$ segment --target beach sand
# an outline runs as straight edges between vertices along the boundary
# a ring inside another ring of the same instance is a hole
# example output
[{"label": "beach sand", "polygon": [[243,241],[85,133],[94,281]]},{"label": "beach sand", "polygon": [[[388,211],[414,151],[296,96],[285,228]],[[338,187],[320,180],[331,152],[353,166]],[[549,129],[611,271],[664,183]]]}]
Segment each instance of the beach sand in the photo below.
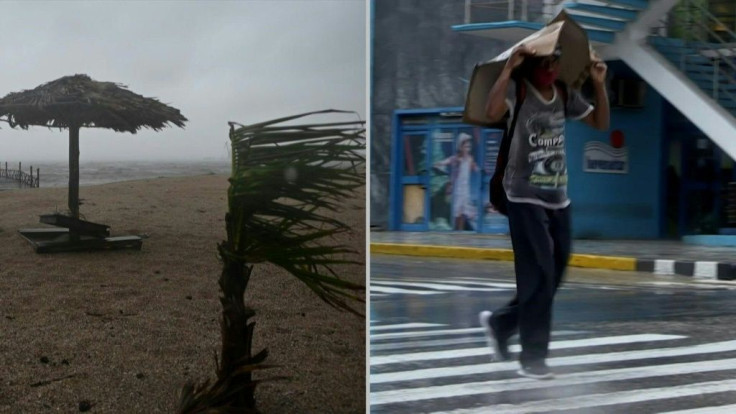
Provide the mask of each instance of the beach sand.
[{"label": "beach sand", "polygon": [[[36,254],[17,229],[46,227],[38,222],[38,215],[66,211],[67,191],[64,187],[0,191],[0,394],[0,413],[79,412],[79,402],[90,401],[94,413],[173,413],[183,385],[189,380],[215,379],[215,353],[220,351],[220,312],[218,279],[221,267],[216,254],[216,244],[225,238],[224,217],[226,210],[227,177],[219,175],[180,178],[165,178],[114,183],[80,188],[81,214],[88,220],[109,225],[113,235],[146,234],[142,250],[48,254]],[[261,383],[257,389],[258,408],[264,413],[361,413],[365,411],[365,319],[329,307],[296,279],[271,265],[256,266],[245,299],[256,310],[255,351],[268,347],[270,354],[267,362],[281,367],[259,373],[258,378],[286,375],[286,380]],[[347,202],[340,217],[354,227],[354,232],[340,236],[339,240],[362,253],[358,260],[365,262],[365,199],[363,191]],[[339,269],[347,279],[365,284],[365,265],[345,265]]]}]

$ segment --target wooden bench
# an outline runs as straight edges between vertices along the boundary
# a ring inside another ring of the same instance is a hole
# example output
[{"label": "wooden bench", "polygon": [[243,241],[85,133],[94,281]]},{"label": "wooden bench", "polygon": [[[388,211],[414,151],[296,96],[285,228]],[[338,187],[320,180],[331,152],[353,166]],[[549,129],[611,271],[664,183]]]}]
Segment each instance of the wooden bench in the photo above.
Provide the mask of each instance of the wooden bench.
[{"label": "wooden bench", "polygon": [[77,219],[59,214],[49,214],[40,216],[41,223],[53,225],[60,228],[20,229],[18,233],[32,245],[37,253],[47,253],[81,251],[132,249],[140,250],[142,246],[142,238],[135,235],[110,237],[110,226]]}]

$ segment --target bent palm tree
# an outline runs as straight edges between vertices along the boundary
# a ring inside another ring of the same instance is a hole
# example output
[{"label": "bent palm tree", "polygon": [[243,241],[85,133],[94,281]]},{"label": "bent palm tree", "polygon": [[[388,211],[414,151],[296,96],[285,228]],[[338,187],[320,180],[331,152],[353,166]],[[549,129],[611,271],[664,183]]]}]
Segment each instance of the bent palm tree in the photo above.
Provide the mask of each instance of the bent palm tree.
[{"label": "bent palm tree", "polygon": [[249,321],[256,313],[244,303],[244,295],[254,264],[269,262],[282,268],[303,282],[323,300],[331,306],[361,315],[351,304],[364,302],[360,294],[364,286],[342,280],[335,271],[334,264],[357,263],[347,256],[358,252],[328,241],[333,235],[350,230],[349,226],[329,215],[340,209],[340,203],[365,182],[364,164],[365,130],[363,121],[339,122],[304,125],[281,125],[287,122],[310,115],[345,112],[329,110],[298,115],[246,126],[230,122],[230,137],[232,145],[232,174],[228,191],[228,212],[226,216],[227,239],[217,246],[223,265],[219,283],[222,292],[222,347],[216,383],[184,386],[179,413],[216,412],[255,412],[253,371],[268,367],[262,364],[267,356],[267,350],[252,354],[252,341],[255,323]]}]

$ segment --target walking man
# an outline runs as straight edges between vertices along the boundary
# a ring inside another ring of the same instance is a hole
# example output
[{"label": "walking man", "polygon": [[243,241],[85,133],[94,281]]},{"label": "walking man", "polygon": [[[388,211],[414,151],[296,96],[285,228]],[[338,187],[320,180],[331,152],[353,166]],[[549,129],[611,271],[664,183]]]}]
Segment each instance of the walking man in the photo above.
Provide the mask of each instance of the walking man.
[{"label": "walking man", "polygon": [[[605,84],[607,66],[601,61],[592,62],[591,77],[595,91],[595,105],[590,105],[577,90],[569,89],[558,81],[560,50],[551,56],[535,56],[535,51],[522,45],[514,50],[491,90],[486,105],[487,116],[496,123],[510,110],[510,117],[517,117],[508,155],[508,161],[503,180],[503,188],[506,194],[511,239],[515,257],[516,295],[509,303],[494,312],[482,311],[479,317],[496,360],[508,360],[510,356],[508,349],[508,339],[518,331],[522,350],[519,357],[520,375],[540,379],[548,379],[554,376],[546,363],[550,339],[553,299],[564,273],[571,252],[570,201],[567,196],[567,170],[565,152],[565,118],[580,120],[601,131],[609,128],[609,107]],[[518,107],[518,114],[513,113]]]}]

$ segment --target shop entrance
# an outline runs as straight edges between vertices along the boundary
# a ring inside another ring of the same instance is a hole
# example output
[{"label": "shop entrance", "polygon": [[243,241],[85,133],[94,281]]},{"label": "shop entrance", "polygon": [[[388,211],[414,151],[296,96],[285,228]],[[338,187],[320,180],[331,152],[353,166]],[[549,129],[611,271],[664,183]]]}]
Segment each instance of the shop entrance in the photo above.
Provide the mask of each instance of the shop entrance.
[{"label": "shop entrance", "polygon": [[731,189],[736,181],[736,171],[733,160],[709,139],[701,134],[682,135],[680,139],[670,140],[670,161],[667,172],[667,193],[666,204],[668,223],[667,229],[669,237],[679,237],[689,235],[715,234],[724,233],[724,229],[736,226],[736,218],[732,213],[736,205]]}]

